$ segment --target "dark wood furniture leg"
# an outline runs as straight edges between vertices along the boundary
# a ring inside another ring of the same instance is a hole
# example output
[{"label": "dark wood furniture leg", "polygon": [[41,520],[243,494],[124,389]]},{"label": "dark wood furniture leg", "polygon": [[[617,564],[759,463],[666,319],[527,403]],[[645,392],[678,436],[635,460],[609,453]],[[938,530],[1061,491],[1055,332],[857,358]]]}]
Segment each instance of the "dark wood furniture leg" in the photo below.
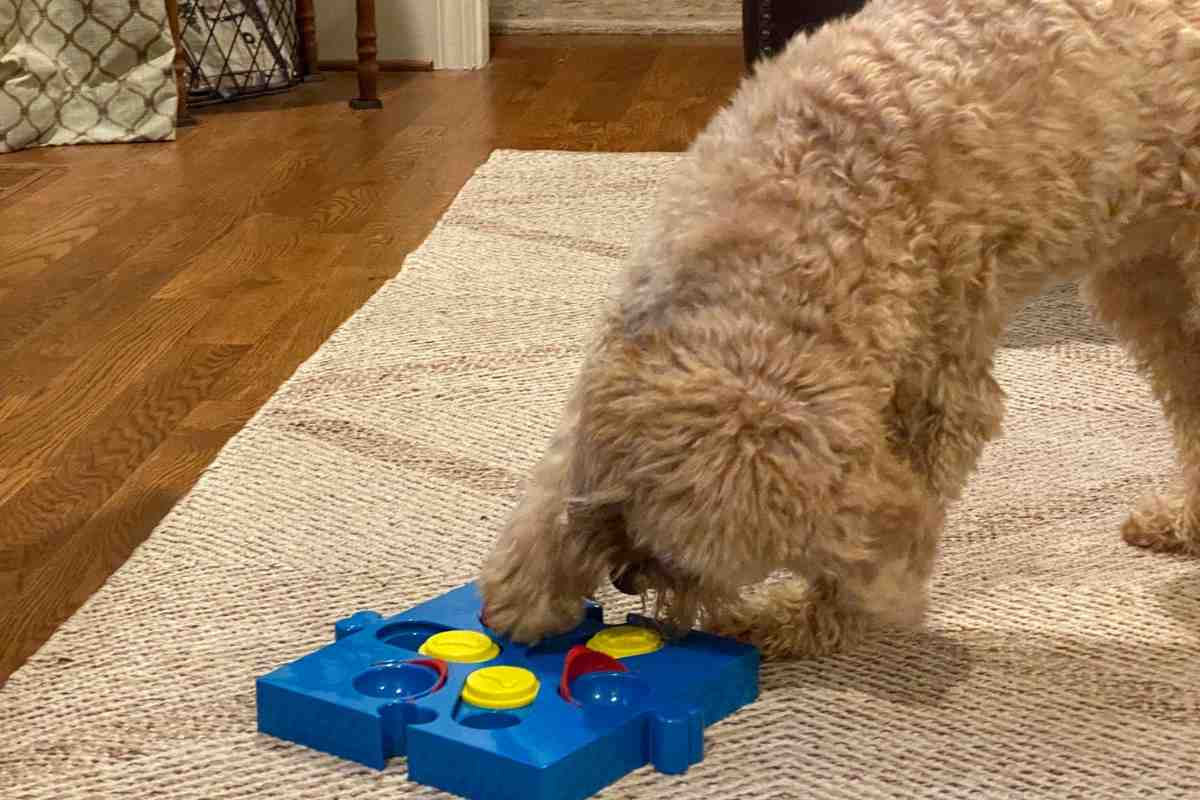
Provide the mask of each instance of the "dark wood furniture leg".
[{"label": "dark wood furniture leg", "polygon": [[182,25],[179,16],[179,9],[178,0],[166,0],[165,7],[175,50],[173,64],[178,95],[176,127],[187,127],[195,124],[195,119],[191,114],[188,106],[189,80],[187,74],[186,56],[183,44],[182,33]]},{"label": "dark wood furniture leg", "polygon": [[376,17],[375,0],[357,0],[356,15],[358,97],[350,99],[350,106],[355,109],[382,109],[382,102],[378,96],[378,75]]},{"label": "dark wood furniture leg", "polygon": [[314,0],[296,0],[296,14],[300,43],[301,74],[304,81],[314,81],[323,80],[318,64],[318,49],[315,22]]},{"label": "dark wood furniture leg", "polygon": [[748,69],[752,69],[755,62],[772,56],[784,49],[791,38],[801,31],[811,32],[830,20],[855,14],[865,5],[866,0],[743,0],[743,29],[745,62]]}]

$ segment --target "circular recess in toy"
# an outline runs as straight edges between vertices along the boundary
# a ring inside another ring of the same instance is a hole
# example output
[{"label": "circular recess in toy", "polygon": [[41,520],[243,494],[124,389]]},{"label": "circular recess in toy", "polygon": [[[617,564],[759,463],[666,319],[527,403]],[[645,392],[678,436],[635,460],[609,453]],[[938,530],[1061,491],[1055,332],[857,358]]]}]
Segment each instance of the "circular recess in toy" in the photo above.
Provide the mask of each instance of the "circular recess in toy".
[{"label": "circular recess in toy", "polygon": [[394,702],[381,706],[379,710],[380,717],[384,724],[394,729],[410,725],[427,724],[437,720],[439,716],[436,711],[411,702]]},{"label": "circular recess in toy", "polygon": [[439,688],[443,677],[433,666],[411,662],[385,662],[376,665],[354,678],[353,687],[358,692],[372,697],[401,700],[413,700],[424,696]]},{"label": "circular recess in toy", "polygon": [[591,672],[583,675],[573,681],[570,692],[574,701],[585,706],[614,708],[636,706],[645,703],[650,693],[650,687],[643,679],[631,673],[615,672]]},{"label": "circular recess in toy", "polygon": [[376,638],[389,645],[415,652],[431,637],[437,634],[451,630],[447,627],[431,623],[415,621],[406,621],[385,625],[376,632]]},{"label": "circular recess in toy", "polygon": [[573,632],[543,640],[526,651],[525,660],[537,671],[555,671],[559,668],[567,654],[575,647],[584,645],[591,636],[586,632]]},{"label": "circular recess in toy", "polygon": [[418,648],[419,654],[455,663],[482,663],[496,658],[500,653],[500,647],[486,635],[477,631],[465,630],[445,630],[429,637]]},{"label": "circular recess in toy", "polygon": [[496,712],[471,713],[459,719],[459,723],[465,727],[483,730],[497,730],[517,726],[521,720],[516,715]]},{"label": "circular recess in toy", "polygon": [[462,693],[463,702],[479,708],[511,710],[525,707],[533,703],[540,689],[540,683],[534,673],[524,668],[509,666],[498,666],[479,669],[467,676]]},{"label": "circular recess in toy", "polygon": [[615,658],[627,658],[656,652],[665,645],[661,634],[649,628],[629,625],[606,628],[600,631],[587,642],[587,647]]}]

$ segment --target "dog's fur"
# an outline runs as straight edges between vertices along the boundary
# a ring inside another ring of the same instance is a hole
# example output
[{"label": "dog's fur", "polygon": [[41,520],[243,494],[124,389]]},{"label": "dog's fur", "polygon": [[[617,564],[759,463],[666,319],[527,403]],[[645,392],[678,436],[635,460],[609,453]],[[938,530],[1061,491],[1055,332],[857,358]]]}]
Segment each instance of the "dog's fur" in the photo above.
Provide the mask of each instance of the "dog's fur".
[{"label": "dog's fur", "polygon": [[[1156,550],[1200,554],[1200,0],[874,0],[856,18],[827,25],[763,65],[697,139],[679,173],[670,180],[579,376],[558,431],[480,577],[489,626],[520,641],[534,641],[577,624],[583,602],[614,569],[638,563],[642,588],[657,590],[664,621],[686,626],[697,620],[761,646],[768,657],[831,653],[875,623],[919,624],[947,504],[957,499],[986,442],[1000,431],[1004,396],[993,377],[993,354],[1006,323],[1025,301],[1051,283],[1079,279],[1099,317],[1111,325],[1150,379],[1176,434],[1184,484],[1178,493],[1143,501],[1123,528],[1127,542]],[[742,596],[742,590],[782,569],[796,577]]]}]

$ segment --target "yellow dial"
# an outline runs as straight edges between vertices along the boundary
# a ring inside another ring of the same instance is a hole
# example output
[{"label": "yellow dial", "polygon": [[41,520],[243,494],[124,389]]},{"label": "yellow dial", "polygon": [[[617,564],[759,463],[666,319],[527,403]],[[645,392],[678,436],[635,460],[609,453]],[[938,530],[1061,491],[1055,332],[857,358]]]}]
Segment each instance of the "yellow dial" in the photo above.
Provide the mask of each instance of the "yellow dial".
[{"label": "yellow dial", "polygon": [[478,663],[488,661],[499,655],[500,649],[489,637],[482,633],[468,630],[450,630],[433,635],[421,645],[418,652],[426,656],[456,663]]},{"label": "yellow dial", "polygon": [[633,626],[620,626],[602,630],[593,636],[587,643],[587,647],[618,659],[647,654],[663,648],[663,641],[661,635],[651,629]]},{"label": "yellow dial", "polygon": [[468,675],[462,694],[463,700],[477,707],[493,709],[514,709],[526,706],[534,701],[540,688],[540,683],[534,674],[526,669],[509,666],[484,667]]}]

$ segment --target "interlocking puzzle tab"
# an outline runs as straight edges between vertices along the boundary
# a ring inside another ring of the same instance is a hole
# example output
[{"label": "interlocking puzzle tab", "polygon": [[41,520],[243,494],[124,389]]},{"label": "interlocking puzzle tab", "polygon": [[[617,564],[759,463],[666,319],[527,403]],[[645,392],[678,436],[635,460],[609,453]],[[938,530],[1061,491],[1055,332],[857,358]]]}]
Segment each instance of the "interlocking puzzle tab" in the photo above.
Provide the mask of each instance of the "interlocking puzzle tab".
[{"label": "interlocking puzzle tab", "polygon": [[409,779],[474,800],[581,800],[647,763],[668,774],[680,774],[703,758],[703,730],[757,698],[759,654],[753,647],[695,631],[676,641],[664,641],[645,619],[631,614],[625,625],[605,625],[601,607],[590,605],[585,621],[572,632],[527,648],[491,633],[480,621],[480,599],[474,584],[469,584],[387,620],[372,611],[359,612],[335,625],[335,642],[259,678],[256,687],[259,731],[382,770],[391,757],[407,756]]}]

